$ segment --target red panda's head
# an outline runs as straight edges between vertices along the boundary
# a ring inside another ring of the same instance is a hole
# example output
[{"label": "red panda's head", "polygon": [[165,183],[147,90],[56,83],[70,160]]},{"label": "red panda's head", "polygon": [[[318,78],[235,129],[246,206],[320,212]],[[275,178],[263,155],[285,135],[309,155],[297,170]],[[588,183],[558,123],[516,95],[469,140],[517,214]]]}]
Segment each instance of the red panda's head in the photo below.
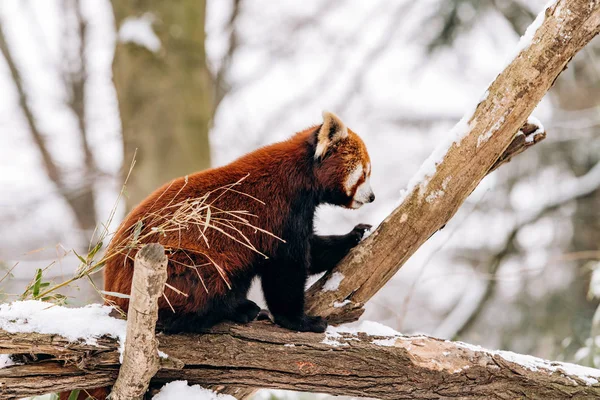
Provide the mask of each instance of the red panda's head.
[{"label": "red panda's head", "polygon": [[323,200],[328,203],[356,209],[367,203],[374,201],[375,197],[370,185],[371,163],[365,144],[356,133],[347,128],[343,122],[335,114],[328,112],[323,112],[323,123],[316,133],[316,143],[314,156],[315,162],[315,177],[324,195]]}]

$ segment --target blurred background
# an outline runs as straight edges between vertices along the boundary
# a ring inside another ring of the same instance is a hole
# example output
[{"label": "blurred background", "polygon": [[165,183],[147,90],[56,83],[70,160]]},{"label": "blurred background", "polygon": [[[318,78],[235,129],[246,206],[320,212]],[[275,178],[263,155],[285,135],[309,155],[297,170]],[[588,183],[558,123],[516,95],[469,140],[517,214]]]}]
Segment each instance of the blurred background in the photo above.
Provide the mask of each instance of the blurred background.
[{"label": "blurred background", "polygon": [[[0,0],[0,275],[3,302],[21,294],[39,267],[44,270],[44,279],[58,283],[72,276],[79,262],[73,250],[85,255],[95,230],[113,231],[130,207],[169,179],[230,161],[262,145],[287,138],[295,132],[320,122],[322,109],[335,112],[366,141],[373,164],[372,183],[378,201],[357,211],[324,207],[318,211],[318,233],[345,233],[358,223],[378,224],[397,205],[400,191],[440,139],[480,97],[505,64],[520,37],[547,0],[296,1],[236,0],[121,1],[95,0]],[[600,321],[594,324],[600,287],[600,42],[596,38],[571,63],[534,113],[544,124],[549,137],[485,179],[447,226],[428,241],[370,303],[363,318],[378,321],[404,333],[423,333],[553,359],[599,367]],[[100,301],[96,292],[85,278],[64,291],[71,305]],[[136,163],[112,221],[110,216],[137,148]],[[94,275],[95,283],[101,285],[101,274]]]}]

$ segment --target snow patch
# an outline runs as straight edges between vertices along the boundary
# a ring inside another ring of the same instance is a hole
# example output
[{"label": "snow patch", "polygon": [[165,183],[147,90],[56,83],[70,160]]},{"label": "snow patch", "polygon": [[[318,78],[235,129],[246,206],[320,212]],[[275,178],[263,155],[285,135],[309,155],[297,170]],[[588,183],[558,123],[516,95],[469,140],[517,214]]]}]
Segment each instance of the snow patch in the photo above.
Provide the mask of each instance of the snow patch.
[{"label": "snow patch", "polygon": [[396,342],[396,337],[390,337],[392,338],[382,339],[376,339],[371,342],[372,343],[379,346],[392,347],[393,347]]},{"label": "snow patch", "polygon": [[168,359],[169,357],[169,355],[159,350],[158,349],[158,354],[160,358],[164,359]]},{"label": "snow patch", "polygon": [[598,383],[600,379],[600,370],[569,363],[556,362],[552,362],[532,356],[519,354],[508,351],[496,350],[497,351],[488,350],[478,346],[465,343],[457,342],[457,345],[473,351],[482,352],[499,356],[510,362],[517,364],[532,371],[537,371],[543,369],[553,372],[563,373],[567,375],[577,377],[588,385],[593,385]]},{"label": "snow patch", "polygon": [[537,126],[537,129],[533,132],[526,138],[526,142],[529,143],[533,142],[534,139],[536,135],[540,134],[545,132],[545,129],[540,120],[533,116],[529,116],[526,123],[531,124]]},{"label": "snow patch", "polygon": [[534,36],[539,28],[543,23],[545,19],[545,14],[547,9],[555,4],[557,0],[550,0],[544,7],[527,29],[523,36],[520,39],[515,49],[508,59],[506,65],[513,61],[522,51],[530,47],[533,41]]},{"label": "snow patch", "polygon": [[334,291],[338,289],[341,282],[344,278],[343,274],[339,272],[334,272],[324,285],[322,289],[323,292],[332,291]]},{"label": "snow patch", "polygon": [[[345,324],[338,326],[329,326],[325,332],[326,336],[322,343],[336,347],[341,346],[348,346],[348,343],[343,343],[338,340],[343,337],[341,333],[356,335],[360,333],[366,334],[371,336],[388,337],[385,339],[374,339],[371,343],[382,346],[393,346],[397,338],[401,336],[401,334],[393,329],[377,322],[369,321],[361,321],[361,322],[349,324]],[[357,338],[346,338],[346,340],[360,340]]]},{"label": "snow patch", "polygon": [[326,344],[333,347],[348,346],[350,345],[347,343],[343,343],[335,339],[338,339],[342,337],[342,336],[336,333],[332,333],[326,332],[326,336],[325,337],[321,343]]},{"label": "snow patch", "polygon": [[211,390],[203,388],[199,385],[195,385],[189,386],[187,381],[183,380],[181,381],[176,381],[170,382],[163,386],[161,390],[153,398],[153,400],[236,400],[233,396],[223,394],[219,394]]},{"label": "snow patch", "polygon": [[445,194],[445,191],[443,190],[435,190],[437,191],[432,191],[425,199],[427,203],[431,203],[435,201],[437,199],[441,197]]},{"label": "snow patch", "polygon": [[62,336],[72,342],[83,341],[89,345],[97,345],[97,339],[103,336],[109,336],[119,340],[120,361],[122,361],[126,332],[126,321],[108,316],[114,308],[98,304],[93,304],[78,308],[69,308],[35,300],[17,301],[0,305],[0,328],[11,333],[30,333],[35,332],[45,334],[54,334]]},{"label": "snow patch", "polygon": [[401,334],[395,330],[387,326],[377,322],[366,320],[368,321],[361,321],[357,323],[348,324],[344,324],[336,327],[332,326],[328,326],[326,333],[330,334],[349,333],[355,335],[359,333],[363,333],[367,334],[371,336],[401,336]]},{"label": "snow patch", "polygon": [[0,369],[15,365],[17,364],[12,360],[11,355],[7,354],[0,354]]},{"label": "snow patch", "polygon": [[98,338],[105,335],[124,341],[126,330],[126,321],[110,317],[109,314],[114,308],[94,303],[80,308],[69,308],[35,300],[17,301],[0,305],[0,329],[13,333],[29,333],[34,332],[46,334],[57,334],[72,342],[81,340],[90,345],[96,345]]},{"label": "snow patch", "polygon": [[477,144],[477,148],[478,148],[483,144],[487,142],[491,137],[501,126],[504,122],[506,117],[502,116],[501,118],[497,120],[491,128],[486,132],[482,134],[478,137]]},{"label": "snow patch", "polygon": [[373,230],[373,228],[372,228],[365,230],[362,236],[361,241],[364,240],[372,234]]},{"label": "snow patch", "polygon": [[350,303],[352,302],[349,300],[345,300],[341,302],[336,301],[333,303],[333,307],[336,308],[341,308]]},{"label": "snow patch", "polygon": [[[399,202],[401,204],[405,199],[408,194],[413,192],[417,187],[419,199],[423,197],[426,191],[431,178],[437,170],[437,166],[442,162],[452,145],[460,146],[461,141],[470,131],[474,122],[476,122],[471,120],[478,104],[487,99],[487,91],[480,100],[466,112],[462,119],[453,127],[447,135],[445,135],[428,158],[426,159],[417,172],[408,183],[406,189],[401,190]],[[438,192],[429,202],[433,201],[436,198],[440,196]]]},{"label": "snow patch", "polygon": [[146,13],[139,17],[127,17],[122,23],[119,29],[118,34],[119,41],[123,43],[133,43],[146,48],[150,51],[155,53],[159,51],[161,47],[161,42],[152,27],[155,17],[150,13]]},{"label": "snow patch", "polygon": [[293,344],[287,343],[289,344],[284,344],[284,347],[295,347],[295,344]]}]

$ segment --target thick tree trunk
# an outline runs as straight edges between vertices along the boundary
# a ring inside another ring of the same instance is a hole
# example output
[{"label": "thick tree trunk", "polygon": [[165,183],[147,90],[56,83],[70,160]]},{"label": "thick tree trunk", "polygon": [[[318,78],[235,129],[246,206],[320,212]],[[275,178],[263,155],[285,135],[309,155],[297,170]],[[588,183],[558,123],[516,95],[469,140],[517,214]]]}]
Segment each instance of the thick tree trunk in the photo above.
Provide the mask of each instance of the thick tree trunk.
[{"label": "thick tree trunk", "polygon": [[152,21],[152,28],[160,42],[160,48],[154,51],[135,43],[118,41],[113,66],[114,83],[116,87],[123,130],[124,152],[124,165],[128,166],[137,150],[136,164],[128,182],[128,208],[132,207],[158,187],[174,178],[210,167],[210,155],[208,132],[214,109],[214,84],[206,63],[205,42],[205,1],[189,0],[178,1],[176,6],[169,2],[143,0],[139,1],[112,1],[118,31],[131,18]]},{"label": "thick tree trunk", "polygon": [[[161,369],[151,383],[157,385],[177,379],[186,379],[190,384],[213,385],[231,385],[242,389],[254,387],[274,388],[388,399],[474,398],[483,399],[536,399],[593,398],[600,397],[600,371],[568,364],[552,363],[512,353],[492,352],[460,343],[419,336],[382,337],[341,333],[339,337],[329,337],[339,345],[323,344],[324,334],[294,333],[264,322],[257,322],[247,325],[222,325],[205,334],[159,336],[161,350],[186,365],[183,369]],[[9,334],[0,330],[0,353],[29,353],[45,354],[46,360],[0,369],[0,399],[16,398],[77,387],[90,388],[114,383],[119,367],[118,342],[102,338],[98,347],[82,344],[71,344],[57,336],[34,334]]]},{"label": "thick tree trunk", "polygon": [[[400,206],[377,228],[375,232],[352,251],[333,271],[344,276],[337,291],[321,291],[329,275],[316,282],[308,291],[308,313],[326,317],[332,322],[345,322],[355,320],[362,314],[364,305],[402,266],[427,239],[447,223],[511,142],[514,133],[524,122],[574,55],[600,31],[600,2],[584,0],[559,0],[545,11],[545,20],[528,41],[522,43],[522,50],[492,83],[472,114],[467,114],[450,135],[447,145],[443,142],[426,163]],[[345,307],[334,307],[335,302],[346,302]]]}]

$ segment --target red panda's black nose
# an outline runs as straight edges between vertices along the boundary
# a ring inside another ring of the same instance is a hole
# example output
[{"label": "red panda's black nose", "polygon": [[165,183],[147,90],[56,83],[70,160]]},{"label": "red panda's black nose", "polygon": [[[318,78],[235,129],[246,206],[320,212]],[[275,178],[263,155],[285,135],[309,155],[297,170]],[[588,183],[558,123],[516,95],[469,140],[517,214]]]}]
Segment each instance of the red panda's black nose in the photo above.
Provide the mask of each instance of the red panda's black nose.
[{"label": "red panda's black nose", "polygon": [[371,193],[368,200],[369,203],[373,202],[375,200],[375,196],[374,193]]}]

